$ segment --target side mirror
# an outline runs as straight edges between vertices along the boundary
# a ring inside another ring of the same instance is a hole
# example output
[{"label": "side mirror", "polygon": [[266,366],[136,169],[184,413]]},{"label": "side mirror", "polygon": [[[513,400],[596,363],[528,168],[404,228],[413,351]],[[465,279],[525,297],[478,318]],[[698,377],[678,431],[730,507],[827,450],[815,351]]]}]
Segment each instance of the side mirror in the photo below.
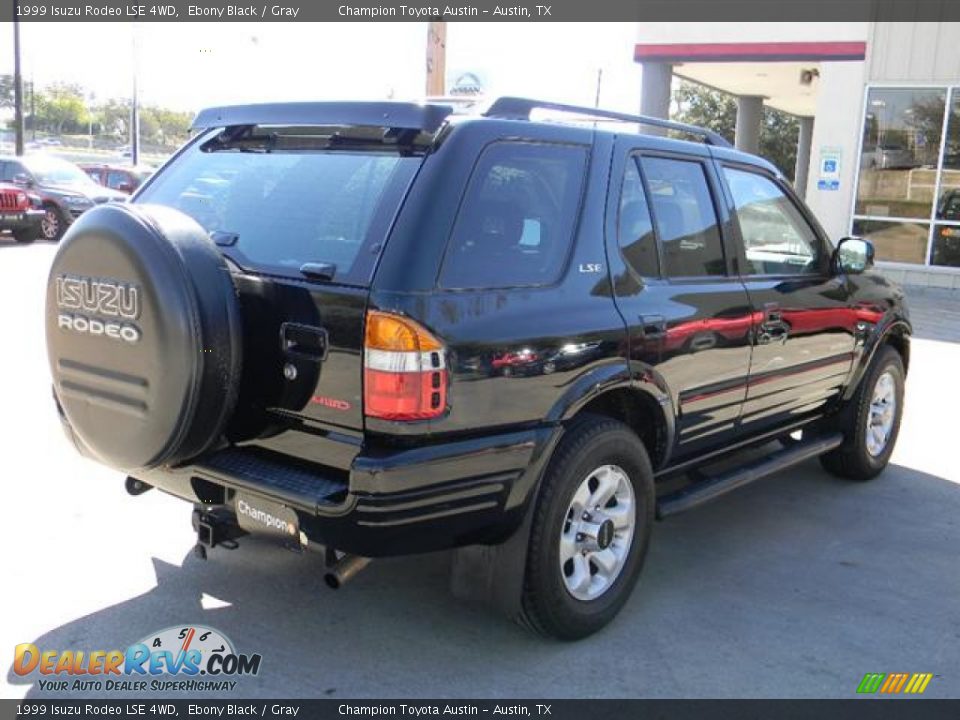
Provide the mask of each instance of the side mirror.
[{"label": "side mirror", "polygon": [[13,183],[21,186],[28,187],[32,187],[33,183],[31,179],[27,174],[23,173],[17,173],[13,178]]},{"label": "side mirror", "polygon": [[873,266],[875,253],[873,244],[869,240],[855,237],[847,237],[840,240],[834,253],[834,267],[836,272],[846,274],[860,274]]}]

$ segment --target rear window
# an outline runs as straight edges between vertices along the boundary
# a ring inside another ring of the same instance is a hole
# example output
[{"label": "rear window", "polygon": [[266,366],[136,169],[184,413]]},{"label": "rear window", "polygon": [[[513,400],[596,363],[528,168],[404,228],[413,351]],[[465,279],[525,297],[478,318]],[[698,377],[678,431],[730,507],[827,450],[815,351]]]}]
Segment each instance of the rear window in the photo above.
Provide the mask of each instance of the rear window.
[{"label": "rear window", "polygon": [[566,263],[579,207],[588,152],[585,147],[514,142],[497,142],[487,147],[481,155],[472,174],[450,238],[440,275],[440,286],[447,288],[490,288],[547,285],[557,281]]},{"label": "rear window", "polygon": [[[174,207],[191,216],[220,242],[226,253],[243,267],[270,273],[297,276],[304,263],[333,264],[333,281],[367,284],[388,225],[421,159],[417,157],[402,157],[394,152],[335,150],[313,150],[253,151],[234,148],[208,151],[198,142],[160,173],[137,197],[137,202],[154,203]],[[377,222],[379,212],[386,220]]]}]

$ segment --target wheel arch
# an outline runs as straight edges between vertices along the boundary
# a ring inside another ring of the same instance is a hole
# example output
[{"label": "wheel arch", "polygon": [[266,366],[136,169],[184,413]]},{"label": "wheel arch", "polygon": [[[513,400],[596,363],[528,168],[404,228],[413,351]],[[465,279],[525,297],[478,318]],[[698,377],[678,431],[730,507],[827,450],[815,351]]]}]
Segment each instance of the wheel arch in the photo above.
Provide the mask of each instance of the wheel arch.
[{"label": "wheel arch", "polygon": [[853,372],[851,379],[843,395],[843,400],[848,400],[853,397],[880,348],[889,345],[897,351],[901,358],[905,374],[908,370],[910,359],[910,341],[912,330],[910,323],[904,318],[896,318],[879,328],[872,335],[868,341]]},{"label": "wheel arch", "polygon": [[640,438],[646,448],[653,468],[662,467],[668,459],[673,443],[675,427],[668,393],[655,380],[652,373],[632,372],[627,363],[618,363],[604,366],[582,376],[572,383],[547,416],[547,420],[566,426],[586,413],[614,418],[629,426]]}]

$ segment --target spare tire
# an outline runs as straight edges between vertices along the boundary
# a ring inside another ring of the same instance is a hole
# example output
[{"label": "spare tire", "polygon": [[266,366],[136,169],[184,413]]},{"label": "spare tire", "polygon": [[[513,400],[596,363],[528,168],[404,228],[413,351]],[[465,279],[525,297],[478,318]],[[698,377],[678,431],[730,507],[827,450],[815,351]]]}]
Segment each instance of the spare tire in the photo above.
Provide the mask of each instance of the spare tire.
[{"label": "spare tire", "polygon": [[242,343],[239,301],[227,264],[203,228],[190,217],[172,208],[131,204],[105,204],[87,211],[73,224],[62,241],[49,273],[46,302],[46,338],[55,394],[73,434],[86,451],[107,465],[126,471],[183,464],[217,443],[233,410],[239,385]]}]

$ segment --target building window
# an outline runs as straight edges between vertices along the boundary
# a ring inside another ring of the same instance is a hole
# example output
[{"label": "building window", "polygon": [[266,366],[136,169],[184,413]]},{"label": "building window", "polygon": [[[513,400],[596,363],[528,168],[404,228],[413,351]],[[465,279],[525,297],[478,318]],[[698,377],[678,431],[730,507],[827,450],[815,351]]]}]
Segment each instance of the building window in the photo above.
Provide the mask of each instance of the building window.
[{"label": "building window", "polygon": [[874,244],[877,258],[894,262],[924,264],[929,237],[929,223],[882,221],[856,218],[853,225],[853,235],[869,238]]},{"label": "building window", "polygon": [[935,226],[931,247],[930,263],[934,265],[960,267],[960,88],[954,88],[952,95],[944,145],[942,167],[936,211],[936,219],[942,223]]},{"label": "building window", "polygon": [[913,88],[873,87],[868,90],[864,116],[859,170],[852,228],[853,233],[867,236],[875,243],[878,259],[896,262],[960,266],[954,235],[960,236],[960,88]]}]

